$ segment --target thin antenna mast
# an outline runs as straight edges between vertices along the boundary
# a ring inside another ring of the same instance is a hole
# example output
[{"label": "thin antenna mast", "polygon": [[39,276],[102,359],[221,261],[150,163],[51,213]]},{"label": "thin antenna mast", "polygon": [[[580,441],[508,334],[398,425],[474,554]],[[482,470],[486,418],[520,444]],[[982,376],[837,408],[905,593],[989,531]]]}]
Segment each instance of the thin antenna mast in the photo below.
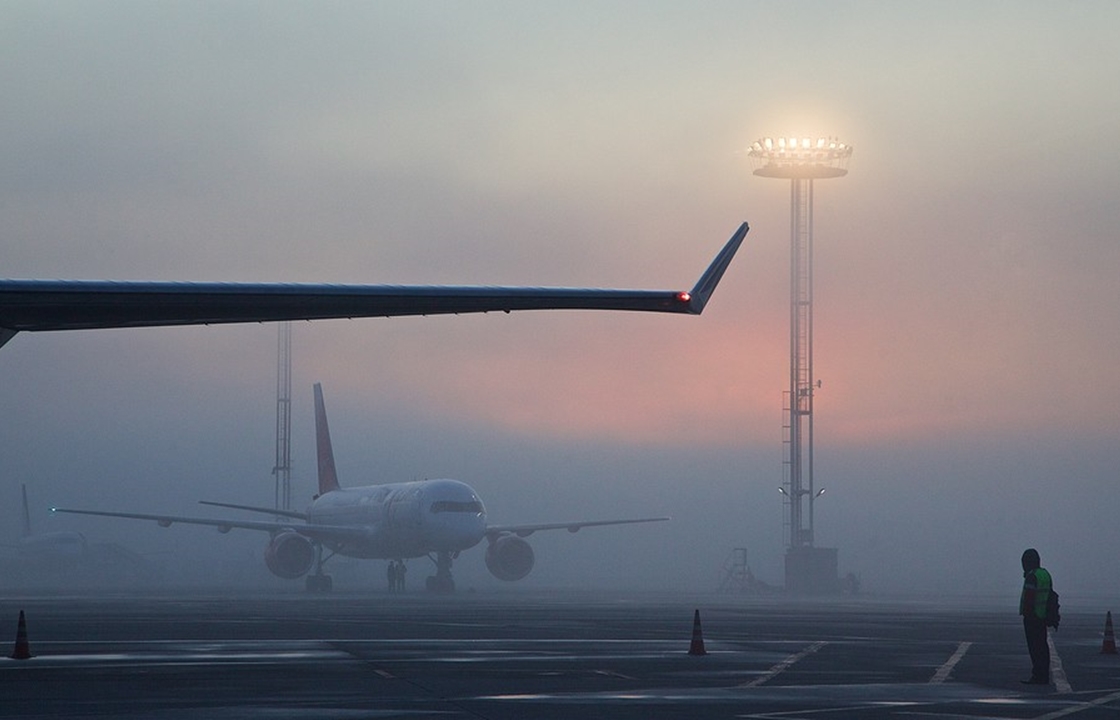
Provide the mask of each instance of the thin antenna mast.
[{"label": "thin antenna mast", "polygon": [[277,396],[275,462],[273,473],[275,477],[275,505],[276,509],[291,510],[291,504],[291,322],[278,323]]}]

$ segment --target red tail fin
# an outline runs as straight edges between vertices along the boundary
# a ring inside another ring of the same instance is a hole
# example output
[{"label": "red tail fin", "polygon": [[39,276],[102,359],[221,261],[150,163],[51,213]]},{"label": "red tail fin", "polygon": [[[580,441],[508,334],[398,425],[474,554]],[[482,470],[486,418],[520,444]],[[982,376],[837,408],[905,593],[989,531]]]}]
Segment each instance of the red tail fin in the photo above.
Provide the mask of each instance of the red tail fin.
[{"label": "red tail fin", "polygon": [[340,488],[338,481],[326,414],[321,385],[317,382],[314,386],[315,413],[318,471],[319,493],[321,495]]}]

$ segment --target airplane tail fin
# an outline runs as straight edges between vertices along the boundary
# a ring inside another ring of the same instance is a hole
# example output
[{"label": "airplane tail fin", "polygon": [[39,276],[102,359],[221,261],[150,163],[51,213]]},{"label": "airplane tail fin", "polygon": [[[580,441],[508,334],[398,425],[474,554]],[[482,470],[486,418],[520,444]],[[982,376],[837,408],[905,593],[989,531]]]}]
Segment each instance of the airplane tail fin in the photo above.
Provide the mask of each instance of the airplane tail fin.
[{"label": "airplane tail fin", "polygon": [[319,493],[321,495],[340,488],[338,480],[330,437],[322,391],[321,384],[315,383],[314,390],[317,454]]},{"label": "airplane tail fin", "polygon": [[26,484],[21,484],[22,494],[22,537],[28,537],[32,535],[29,507],[27,495]]}]

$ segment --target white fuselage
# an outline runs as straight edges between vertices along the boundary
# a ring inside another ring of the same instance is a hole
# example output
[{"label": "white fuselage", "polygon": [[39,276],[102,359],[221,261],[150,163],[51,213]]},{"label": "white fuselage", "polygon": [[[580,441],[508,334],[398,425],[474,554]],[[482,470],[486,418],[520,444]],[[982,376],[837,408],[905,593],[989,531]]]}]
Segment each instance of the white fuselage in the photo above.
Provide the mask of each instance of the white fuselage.
[{"label": "white fuselage", "polygon": [[349,539],[324,539],[324,546],[341,555],[360,558],[402,559],[442,552],[454,554],[477,545],[486,533],[486,513],[482,502],[471,487],[457,480],[439,479],[333,490],[317,497],[307,511],[308,523],[316,525],[362,526],[367,532]]},{"label": "white fuselage", "polygon": [[21,552],[28,556],[43,560],[58,559],[80,559],[86,556],[88,544],[85,538],[80,532],[58,531],[24,536],[20,541],[18,546]]}]

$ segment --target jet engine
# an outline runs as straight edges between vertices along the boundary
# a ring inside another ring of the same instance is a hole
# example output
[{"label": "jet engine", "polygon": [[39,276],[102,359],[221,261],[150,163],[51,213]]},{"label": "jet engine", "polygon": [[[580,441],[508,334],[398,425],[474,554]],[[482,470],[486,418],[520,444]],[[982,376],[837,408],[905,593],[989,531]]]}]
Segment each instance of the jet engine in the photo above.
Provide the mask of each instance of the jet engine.
[{"label": "jet engine", "polygon": [[271,540],[265,550],[265,561],[268,568],[273,574],[286,579],[294,579],[304,575],[311,569],[315,556],[315,550],[313,544],[305,537],[291,530],[286,530],[275,535]]},{"label": "jet engine", "polygon": [[524,578],[531,570],[534,564],[534,554],[531,547],[525,540],[513,535],[503,535],[489,542],[485,556],[485,563],[492,575],[501,580],[508,581],[515,581]]}]

